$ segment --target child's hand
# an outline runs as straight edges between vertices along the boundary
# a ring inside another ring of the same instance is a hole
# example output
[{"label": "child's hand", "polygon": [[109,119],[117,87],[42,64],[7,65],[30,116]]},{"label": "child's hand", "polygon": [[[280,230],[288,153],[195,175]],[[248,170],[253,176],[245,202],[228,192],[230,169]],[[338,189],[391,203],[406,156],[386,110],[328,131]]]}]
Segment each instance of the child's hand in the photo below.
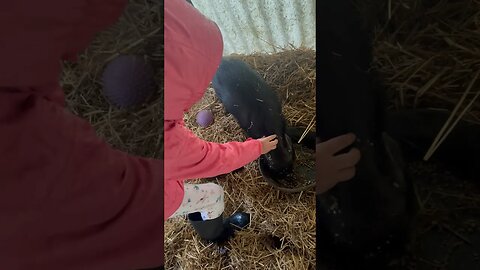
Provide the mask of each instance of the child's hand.
[{"label": "child's hand", "polygon": [[355,176],[355,166],[360,159],[360,151],[354,147],[347,153],[335,156],[335,154],[352,144],[355,140],[355,134],[346,134],[329,140],[316,145],[316,190],[318,193],[322,193],[328,190],[340,182],[349,180]]},{"label": "child's hand", "polygon": [[265,154],[276,148],[278,141],[276,138],[276,135],[271,135],[267,137],[263,137],[259,139],[257,139],[261,142],[262,146],[262,154]]}]

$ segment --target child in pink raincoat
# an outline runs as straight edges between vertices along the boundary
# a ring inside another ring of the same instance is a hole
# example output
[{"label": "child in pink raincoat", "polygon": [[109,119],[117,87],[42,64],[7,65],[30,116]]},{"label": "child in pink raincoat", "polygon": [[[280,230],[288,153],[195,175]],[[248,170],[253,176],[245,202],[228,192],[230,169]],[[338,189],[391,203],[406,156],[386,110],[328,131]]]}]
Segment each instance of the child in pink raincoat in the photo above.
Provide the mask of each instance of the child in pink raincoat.
[{"label": "child in pink raincoat", "polygon": [[231,224],[241,227],[246,226],[249,220],[248,214],[238,213],[224,220],[222,213],[224,209],[224,193],[222,187],[212,183],[194,185],[183,182],[187,179],[211,177],[231,172],[257,159],[261,155],[275,149],[277,142],[274,135],[257,140],[249,139],[244,142],[232,142],[221,144],[203,141],[186,128],[183,120],[184,114],[197,102],[202,98],[220,63],[223,51],[223,43],[220,31],[216,24],[209,20],[201,14],[185,0],[171,0],[165,2],[165,118],[164,126],[165,134],[165,218],[188,214],[189,219],[197,232],[204,239],[217,242],[230,237],[233,231]]}]

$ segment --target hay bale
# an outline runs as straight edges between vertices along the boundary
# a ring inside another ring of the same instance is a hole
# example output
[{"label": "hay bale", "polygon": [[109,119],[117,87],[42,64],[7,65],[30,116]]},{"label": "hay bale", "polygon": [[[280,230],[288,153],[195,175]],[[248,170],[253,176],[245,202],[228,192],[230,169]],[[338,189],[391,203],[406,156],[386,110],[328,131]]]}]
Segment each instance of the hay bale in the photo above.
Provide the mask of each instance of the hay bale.
[{"label": "hay bale", "polygon": [[[274,189],[262,179],[257,163],[251,163],[240,173],[230,174],[209,179],[194,179],[198,182],[210,181],[221,185],[225,188],[226,214],[230,214],[239,209],[249,212],[252,216],[250,228],[240,232],[224,248],[228,251],[222,256],[216,246],[202,243],[189,224],[180,218],[167,221],[165,225],[165,252],[167,269],[315,269],[315,196],[313,190],[296,194],[284,194]],[[262,55],[236,56],[249,64],[263,76],[267,82],[278,92],[283,104],[283,111],[290,124],[306,128],[315,118],[315,51],[299,49],[271,55]],[[246,139],[244,134],[232,115],[226,113],[222,105],[215,95],[213,89],[208,89],[202,100],[193,107],[185,117],[185,122],[192,131],[204,140],[222,143],[233,141],[242,141]],[[206,108],[211,109],[215,116],[215,123],[207,128],[200,128],[195,122],[195,113]]]}]

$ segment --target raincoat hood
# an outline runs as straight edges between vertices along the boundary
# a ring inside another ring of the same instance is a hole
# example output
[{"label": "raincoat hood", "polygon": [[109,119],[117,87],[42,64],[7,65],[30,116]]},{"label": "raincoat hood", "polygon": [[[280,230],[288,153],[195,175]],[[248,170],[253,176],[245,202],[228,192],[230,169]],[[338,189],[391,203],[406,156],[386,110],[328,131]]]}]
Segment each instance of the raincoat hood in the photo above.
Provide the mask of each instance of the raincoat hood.
[{"label": "raincoat hood", "polygon": [[223,40],[219,29],[217,25],[205,17],[186,1],[177,1],[171,0],[165,2],[165,28],[164,32],[165,46],[165,116],[165,120],[179,120],[183,119],[183,114],[202,98],[221,61],[223,50]]}]

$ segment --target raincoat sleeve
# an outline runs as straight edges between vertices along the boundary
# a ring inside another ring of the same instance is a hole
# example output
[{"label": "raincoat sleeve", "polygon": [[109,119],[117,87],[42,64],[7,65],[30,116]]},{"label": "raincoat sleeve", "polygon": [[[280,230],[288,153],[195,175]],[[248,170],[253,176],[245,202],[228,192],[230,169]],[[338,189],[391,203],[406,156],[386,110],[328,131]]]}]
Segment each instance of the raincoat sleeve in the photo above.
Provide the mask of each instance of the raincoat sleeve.
[{"label": "raincoat sleeve", "polygon": [[257,159],[261,154],[261,141],[250,139],[244,142],[231,142],[222,144],[204,141],[196,136],[182,124],[177,124],[165,133],[165,173],[167,179],[188,179],[212,177],[231,172]]}]

